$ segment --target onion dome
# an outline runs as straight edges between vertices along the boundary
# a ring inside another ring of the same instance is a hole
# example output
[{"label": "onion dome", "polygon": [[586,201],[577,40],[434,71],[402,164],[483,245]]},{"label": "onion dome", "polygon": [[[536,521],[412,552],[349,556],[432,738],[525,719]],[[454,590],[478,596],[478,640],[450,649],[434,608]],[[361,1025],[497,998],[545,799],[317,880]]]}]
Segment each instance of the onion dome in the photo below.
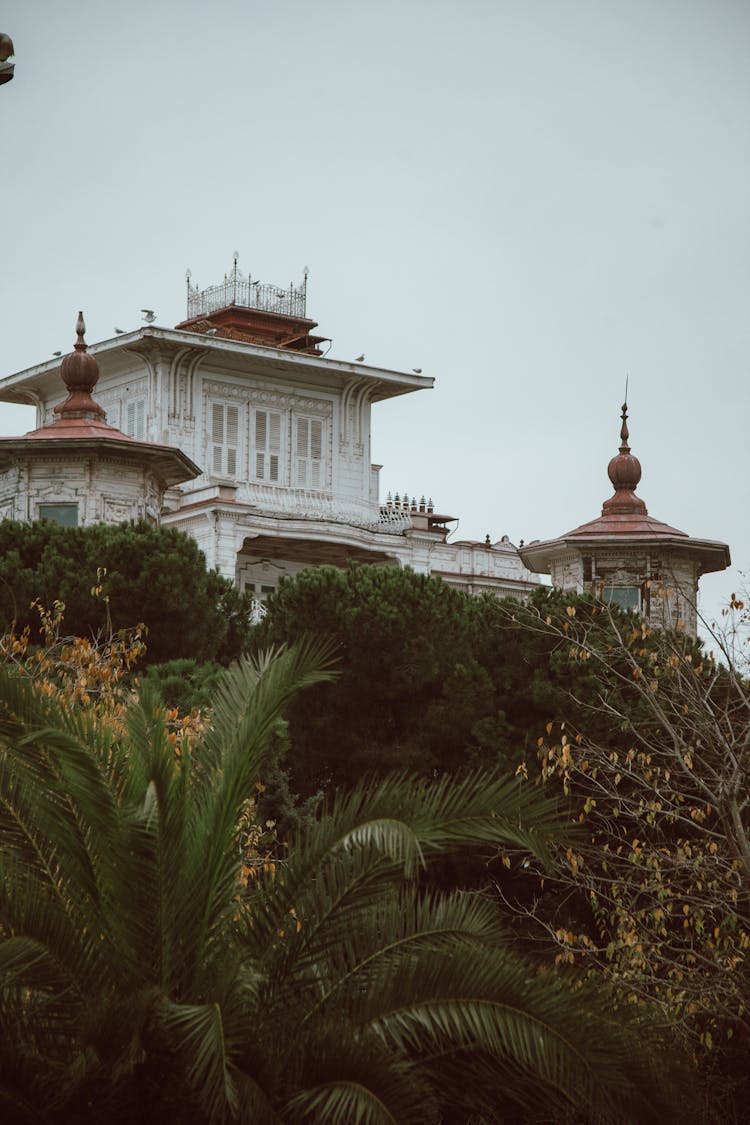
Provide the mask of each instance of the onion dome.
[{"label": "onion dome", "polygon": [[628,443],[629,433],[627,423],[627,403],[623,403],[621,412],[622,422],[620,434],[621,443],[618,454],[610,460],[608,467],[608,475],[616,493],[603,504],[602,514],[617,513],[633,513],[648,514],[644,501],[634,494],[643,473],[638,458],[632,455]]},{"label": "onion dome", "polygon": [[64,358],[61,365],[61,376],[68,390],[68,395],[65,401],[55,407],[53,412],[59,416],[61,420],[75,418],[102,419],[106,417],[105,411],[92,399],[92,392],[99,378],[98,365],[94,357],[88,354],[87,347],[84,339],[85,325],[82,312],[79,311],[76,327],[77,338],[73,351]]}]

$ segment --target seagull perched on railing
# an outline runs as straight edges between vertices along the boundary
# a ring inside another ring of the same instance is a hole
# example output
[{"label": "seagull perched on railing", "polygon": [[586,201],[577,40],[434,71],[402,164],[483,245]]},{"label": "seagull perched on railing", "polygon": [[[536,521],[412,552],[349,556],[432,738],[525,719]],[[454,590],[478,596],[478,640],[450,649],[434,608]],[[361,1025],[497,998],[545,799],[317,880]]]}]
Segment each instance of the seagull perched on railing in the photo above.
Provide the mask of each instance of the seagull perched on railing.
[{"label": "seagull perched on railing", "polygon": [[143,318],[144,322],[148,323],[152,323],[156,320],[156,316],[153,310],[147,309],[141,309],[140,311],[144,314]]}]

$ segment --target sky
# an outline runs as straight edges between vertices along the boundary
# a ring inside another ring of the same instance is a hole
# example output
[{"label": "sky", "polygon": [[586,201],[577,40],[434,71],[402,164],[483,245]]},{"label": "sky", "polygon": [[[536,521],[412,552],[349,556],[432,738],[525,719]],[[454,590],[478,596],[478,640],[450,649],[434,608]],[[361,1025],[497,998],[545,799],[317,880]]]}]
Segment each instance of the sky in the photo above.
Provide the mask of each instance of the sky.
[{"label": "sky", "polygon": [[[605,467],[619,444],[619,413],[628,377],[631,444],[644,469],[639,491],[652,515],[695,536],[730,543],[734,567],[701,580],[703,613],[713,619],[750,567],[747,425],[750,419],[750,4],[742,0],[211,0],[15,0],[0,7],[0,28],[14,40],[16,74],[0,91],[0,377],[71,348],[77,309],[84,309],[90,343],[139,326],[143,306],[157,311],[157,326],[172,327],[185,317],[185,270],[202,287],[221,280],[237,250],[242,271],[283,287],[309,269],[308,312],[333,341],[329,355],[434,376],[436,387],[374,406],[372,451],[384,489],[433,496],[437,510],[460,518],[455,538],[551,539],[595,517],[611,491]],[[33,412],[0,403],[0,434],[22,433],[34,426]]]}]

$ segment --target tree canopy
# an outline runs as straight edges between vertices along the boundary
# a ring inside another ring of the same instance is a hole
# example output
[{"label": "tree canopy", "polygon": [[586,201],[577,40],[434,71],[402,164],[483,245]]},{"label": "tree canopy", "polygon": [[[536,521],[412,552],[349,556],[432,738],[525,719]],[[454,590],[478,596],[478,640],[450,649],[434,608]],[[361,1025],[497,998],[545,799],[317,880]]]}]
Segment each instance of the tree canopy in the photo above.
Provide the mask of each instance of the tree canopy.
[{"label": "tree canopy", "polygon": [[145,523],[68,528],[46,521],[27,524],[4,520],[0,525],[0,607],[6,623],[14,621],[19,628],[29,625],[36,638],[39,621],[32,603],[39,600],[48,609],[56,602],[64,602],[66,627],[78,637],[145,624],[148,663],[184,658],[227,662],[238,657],[247,643],[251,600],[215,571],[207,571],[205,560],[195,541],[175,529],[155,528]]},{"label": "tree canopy", "polygon": [[[450,587],[440,579],[393,568],[364,566],[344,570],[331,567],[313,568],[286,582],[269,599],[267,616],[252,636],[257,651],[270,643],[284,643],[309,633],[330,638],[339,660],[339,679],[317,688],[296,701],[290,712],[290,745],[286,760],[293,790],[305,797],[330,786],[353,784],[366,772],[405,766],[430,776],[472,765],[513,770],[526,750],[532,750],[549,719],[562,720],[569,708],[571,685],[583,699],[596,687],[588,669],[570,667],[557,637],[526,628],[516,616],[520,603],[488,596],[476,598]],[[532,604],[565,619],[569,598],[545,588],[534,594]]]}]

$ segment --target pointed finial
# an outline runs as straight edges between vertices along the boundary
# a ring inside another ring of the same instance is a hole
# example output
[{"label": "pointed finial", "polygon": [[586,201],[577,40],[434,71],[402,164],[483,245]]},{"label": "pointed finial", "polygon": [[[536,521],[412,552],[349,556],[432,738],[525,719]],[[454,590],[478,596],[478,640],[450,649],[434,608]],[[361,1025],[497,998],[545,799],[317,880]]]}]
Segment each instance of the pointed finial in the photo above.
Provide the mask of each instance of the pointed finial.
[{"label": "pointed finial", "polygon": [[83,418],[88,417],[105,418],[105,411],[90,397],[99,377],[98,365],[95,358],[88,353],[84,337],[86,329],[82,311],[79,311],[76,326],[76,340],[73,351],[63,359],[60,370],[62,379],[68,391],[68,396],[64,402],[55,407],[53,412],[61,418]]},{"label": "pointed finial", "polygon": [[602,510],[604,515],[612,513],[634,513],[647,514],[647,509],[643,501],[634,494],[641,477],[641,466],[637,457],[633,456],[628,443],[629,433],[627,422],[628,412],[627,401],[622,404],[619,454],[611,459],[608,466],[608,476],[615,490],[615,495],[605,502]]},{"label": "pointed finial", "polygon": [[627,408],[627,400],[622,404],[621,413],[622,422],[621,426],[620,435],[621,443],[618,451],[622,454],[630,453],[630,448],[628,444],[629,432],[627,424],[628,411]]}]

